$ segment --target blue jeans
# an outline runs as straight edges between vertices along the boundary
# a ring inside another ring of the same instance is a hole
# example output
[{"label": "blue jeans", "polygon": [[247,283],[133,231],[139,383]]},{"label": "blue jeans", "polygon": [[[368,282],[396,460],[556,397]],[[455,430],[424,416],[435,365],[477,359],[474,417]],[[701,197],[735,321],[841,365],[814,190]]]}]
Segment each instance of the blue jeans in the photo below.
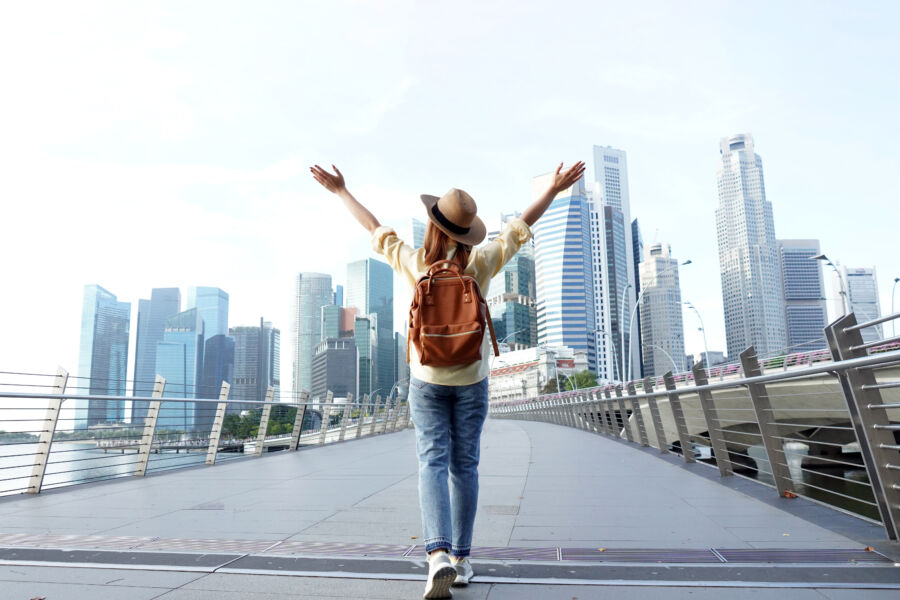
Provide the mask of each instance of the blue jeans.
[{"label": "blue jeans", "polygon": [[426,553],[438,549],[447,549],[455,556],[468,556],[470,552],[478,495],[478,469],[481,433],[488,409],[488,379],[466,386],[449,386],[426,383],[411,377],[409,392],[409,407],[415,430],[418,459],[418,484]]}]

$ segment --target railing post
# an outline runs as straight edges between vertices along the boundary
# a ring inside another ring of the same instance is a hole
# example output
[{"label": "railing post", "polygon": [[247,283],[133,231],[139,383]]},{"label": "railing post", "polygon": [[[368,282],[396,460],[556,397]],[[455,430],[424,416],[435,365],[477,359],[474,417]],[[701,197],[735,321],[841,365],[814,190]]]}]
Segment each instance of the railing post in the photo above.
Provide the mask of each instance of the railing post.
[{"label": "railing post", "polygon": [[650,377],[646,377],[643,381],[643,388],[645,393],[648,394],[648,404],[654,431],[655,431],[659,450],[662,454],[667,452],[668,446],[659,410],[656,396],[652,395],[654,391],[654,380]]},{"label": "railing post", "polygon": [[363,395],[363,400],[361,404],[360,411],[357,423],[357,426],[355,438],[360,438],[363,434],[363,428],[365,424],[367,410],[370,402],[370,397],[367,393]]},{"label": "railing post", "polygon": [[274,395],[274,387],[268,386],[265,398],[265,404],[262,410],[260,424],[258,430],[256,446],[254,452],[255,456],[261,456],[263,452],[272,406]]},{"label": "railing post", "polygon": [[634,442],[633,434],[632,433],[625,402],[623,398],[623,390],[621,385],[616,385],[615,389],[615,393],[618,400],[618,403],[621,414],[622,423],[626,439],[630,442]]},{"label": "railing post", "polygon": [[395,398],[393,403],[392,416],[389,431],[392,433],[396,431],[397,423],[402,409],[402,405],[400,403],[399,398]]},{"label": "railing post", "polygon": [[308,399],[308,392],[302,391],[300,395],[299,403],[297,408],[289,451],[296,451],[299,446],[299,442],[302,431],[302,425],[306,410],[306,406]]},{"label": "railing post", "polygon": [[382,418],[378,432],[379,435],[385,433],[388,421],[390,417],[392,410],[392,405],[390,395],[385,398],[384,409],[383,408]]},{"label": "railing post", "polygon": [[589,421],[590,430],[598,434],[601,432],[601,428],[599,414],[599,404],[596,399],[595,392],[596,391],[592,390],[585,393],[585,398],[587,401],[586,408]]},{"label": "railing post", "polygon": [[628,385],[628,392],[631,397],[632,395],[631,402],[633,415],[636,419],[637,426],[640,443],[643,446],[649,446],[649,443],[639,399],[633,397],[636,395],[635,383],[631,382],[626,385]]},{"label": "railing post", "polygon": [[[897,451],[900,447],[893,433],[897,426],[891,423],[879,387],[896,387],[897,381],[879,383],[876,379],[872,368],[844,369],[837,373],[847,405],[879,513],[889,539],[895,541],[900,540],[900,458]],[[825,331],[830,350],[835,361],[845,360],[868,355],[868,350],[860,348],[864,343],[860,330],[854,328],[857,324],[855,316],[851,313],[830,324]],[[890,405],[896,408],[896,403]]]},{"label": "railing post", "polygon": [[612,435],[617,438],[621,438],[624,437],[624,432],[619,428],[618,421],[616,417],[616,404],[613,400],[611,390],[609,386],[604,389],[604,393],[607,403],[608,416],[610,420]]},{"label": "railing post", "polygon": [[208,465],[214,465],[217,457],[217,453],[227,407],[228,398],[230,391],[230,385],[227,381],[222,381],[219,399],[209,438],[209,444],[205,464]]},{"label": "railing post", "polygon": [[605,396],[602,392],[597,392],[595,395],[598,401],[598,408],[603,432],[609,435],[613,435],[613,430],[607,405],[608,403]]},{"label": "railing post", "polygon": [[138,460],[134,476],[144,476],[147,469],[150,454],[161,403],[158,399],[162,397],[165,389],[166,380],[157,374],[155,381],[152,396],[153,400],[149,404],[143,433],[140,445]]},{"label": "railing post", "polygon": [[326,437],[330,419],[332,413],[333,391],[327,391],[324,404],[320,404],[320,408],[322,417],[322,422],[319,439],[317,443],[319,445],[324,445]]},{"label": "railing post", "polygon": [[[27,493],[36,494],[41,491],[44,476],[49,459],[53,440],[57,425],[63,397],[49,399],[45,414],[44,427],[41,431],[28,486]],[[68,373],[62,367],[58,367],[51,393],[63,395],[67,386]]]},{"label": "railing post", "polygon": [[367,435],[371,436],[375,434],[377,430],[377,425],[378,409],[381,403],[381,397],[378,393],[373,401],[373,405],[372,420],[367,431]]},{"label": "railing post", "polygon": [[[792,481],[784,449],[783,440],[779,438],[775,416],[764,384],[747,384],[757,421],[772,474],[778,494],[783,497],[794,497]],[[744,372],[745,377],[754,377],[762,374],[755,350],[752,346],[740,353],[740,359]]]},{"label": "railing post", "polygon": [[349,420],[352,407],[353,393],[348,393],[346,397],[346,403],[342,414],[340,432],[339,437],[339,441],[344,441],[345,437],[346,429],[348,420]]},{"label": "railing post", "polygon": [[[720,425],[711,392],[707,390],[699,390],[699,394],[701,407],[705,420],[710,438],[710,442],[715,458],[721,476],[728,476],[733,474],[730,458],[720,429]],[[696,386],[704,386],[708,384],[708,378],[702,362],[698,362],[692,369]]]},{"label": "railing post", "polygon": [[664,380],[675,426],[678,434],[684,460],[689,463],[695,462],[689,434],[687,428],[679,395],[676,391],[676,386],[672,372],[670,371],[664,375]]}]

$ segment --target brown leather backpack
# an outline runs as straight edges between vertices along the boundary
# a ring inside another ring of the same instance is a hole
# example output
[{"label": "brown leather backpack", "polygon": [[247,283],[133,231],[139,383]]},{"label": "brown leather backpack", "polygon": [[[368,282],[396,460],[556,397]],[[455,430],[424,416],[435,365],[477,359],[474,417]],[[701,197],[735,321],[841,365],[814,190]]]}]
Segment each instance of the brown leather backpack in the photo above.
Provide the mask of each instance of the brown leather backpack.
[{"label": "brown leather backpack", "polygon": [[490,331],[495,355],[500,355],[487,305],[474,278],[464,274],[457,263],[443,261],[431,265],[426,274],[418,280],[409,314],[407,360],[409,360],[409,344],[414,344],[422,365],[441,367],[469,364],[481,360],[481,348],[486,324]]}]

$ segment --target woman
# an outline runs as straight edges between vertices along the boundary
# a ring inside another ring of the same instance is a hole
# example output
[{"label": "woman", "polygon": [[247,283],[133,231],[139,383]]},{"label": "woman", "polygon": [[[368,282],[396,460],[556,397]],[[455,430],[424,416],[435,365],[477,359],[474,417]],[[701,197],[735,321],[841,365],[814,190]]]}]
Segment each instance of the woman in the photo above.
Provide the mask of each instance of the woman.
[{"label": "woman", "polygon": [[[419,494],[429,571],[424,598],[450,598],[450,585],[465,585],[474,574],[468,560],[478,499],[478,468],[481,430],[488,411],[488,380],[491,349],[490,334],[484,333],[480,360],[467,364],[444,367],[421,365],[414,344],[409,345],[410,386],[409,407],[415,428],[419,468]],[[481,290],[487,290],[490,281],[531,236],[531,227],[545,211],[558,193],[569,187],[583,175],[585,163],[579,162],[565,171],[558,166],[546,191],[524,211],[521,217],[508,223],[500,235],[483,246],[475,247],[485,238],[486,226],[478,217],[474,200],[464,190],[452,189],[441,198],[427,195],[420,196],[429,218],[423,248],[415,249],[402,242],[391,228],[385,227],[347,190],[343,175],[335,166],[333,174],[316,165],[310,169],[315,179],[327,189],[340,197],[349,211],[372,235],[372,248],[384,257],[412,291],[419,280],[435,262],[454,262],[475,279]]]}]

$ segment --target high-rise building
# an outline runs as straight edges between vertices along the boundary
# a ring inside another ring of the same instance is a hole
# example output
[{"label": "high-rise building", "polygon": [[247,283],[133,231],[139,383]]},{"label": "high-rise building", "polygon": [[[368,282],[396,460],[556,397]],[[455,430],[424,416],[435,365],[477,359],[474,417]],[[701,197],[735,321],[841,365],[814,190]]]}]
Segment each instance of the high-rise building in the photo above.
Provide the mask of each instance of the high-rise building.
[{"label": "high-rise building", "polygon": [[[636,298],[640,295],[642,287],[639,266],[643,261],[644,253],[644,246],[638,219],[636,218],[631,222],[632,240],[632,251],[634,268],[635,288]],[[646,374],[643,367],[643,349],[639,339],[635,341],[635,347],[637,354],[637,365],[640,370],[637,374],[637,377],[642,378]],[[635,331],[641,332],[640,310],[635,317],[636,321],[633,325]]]},{"label": "high-rise building", "polygon": [[[554,199],[543,216],[533,227],[535,255],[537,343],[542,345],[563,346],[586,352],[589,370],[597,371],[597,357],[595,339],[595,319],[594,292],[591,259],[591,243],[590,212],[583,178],[571,187],[559,193]],[[536,199],[546,190],[553,174],[533,178],[533,194]]]},{"label": "high-rise building", "polygon": [[333,300],[333,304],[337,306],[343,306],[343,302],[344,300],[343,295],[344,290],[342,285],[336,285],[335,288]]},{"label": "high-rise building", "polygon": [[[157,345],[163,338],[166,320],[180,312],[181,294],[178,288],[153,288],[149,300],[140,299],[137,316],[133,396],[148,397],[152,395],[156,374],[156,357]],[[150,401],[132,401],[132,409],[131,422],[141,426],[146,416]]]},{"label": "high-rise building", "polygon": [[301,391],[309,391],[311,387],[312,350],[320,340],[321,326],[321,308],[332,303],[334,299],[331,276],[326,274],[312,273],[299,273],[296,278],[293,311],[294,354],[293,369],[293,397],[298,398]]},{"label": "high-rise building", "polygon": [[[396,369],[394,361],[393,328],[393,272],[390,266],[383,262],[370,258],[348,263],[345,296],[346,307],[356,307],[362,315],[376,316],[369,322],[375,329],[375,345],[373,349],[374,371],[373,389],[380,389],[385,396],[396,381],[395,377]],[[364,372],[361,367],[358,372]]]},{"label": "high-rise building", "polygon": [[228,335],[228,321],[229,295],[224,291],[216,287],[193,286],[188,288],[186,309],[197,308],[200,316],[204,323],[204,330],[206,339],[211,339],[218,335]]},{"label": "high-rise building", "polygon": [[753,346],[760,357],[784,352],[788,345],[780,262],[776,242],[772,205],[766,199],[761,157],[754,152],[753,137],[749,134],[737,134],[720,140],[721,163],[718,168],[718,188],[719,204],[716,211],[717,231],[728,356],[735,357],[748,347]]},{"label": "high-rise building", "polygon": [[[536,278],[534,262],[534,248],[533,241],[529,241],[506,263],[492,280],[485,297],[492,317],[498,342],[505,341],[511,350],[515,350],[535,346],[537,341],[536,292]],[[520,217],[520,213],[501,214],[499,230],[488,233],[489,238],[496,237],[507,223],[513,219]]]},{"label": "high-rise building", "polygon": [[397,393],[397,398],[406,398],[408,395],[410,372],[409,365],[407,361],[407,338],[396,331],[394,334],[395,348],[395,363],[397,367],[396,379],[398,388]]},{"label": "high-rise building", "polygon": [[410,218],[410,228],[409,232],[410,236],[407,239],[411,240],[412,246],[414,248],[420,248],[424,246],[424,240],[426,227],[426,223],[414,218]]},{"label": "high-rise building", "polygon": [[[167,381],[163,397],[168,398],[198,398],[198,391],[202,375],[204,344],[204,322],[197,308],[191,308],[171,317],[166,321],[163,338],[157,345],[156,360],[156,372]],[[215,408],[211,403],[205,405],[192,402],[180,402],[178,403],[163,403],[160,409],[157,427],[161,429],[174,429],[184,431],[193,431],[210,421]]]},{"label": "high-rise building", "polygon": [[[231,328],[229,333],[234,340],[234,375],[229,396],[230,400],[265,402],[268,387],[272,386],[275,390],[274,400],[279,402],[280,394],[280,331],[270,322],[261,321],[260,326],[241,326]],[[246,408],[239,405],[229,405],[229,412]]]},{"label": "high-rise building", "polygon": [[641,286],[643,290],[640,312],[641,341],[643,349],[644,363],[644,371],[647,376],[657,377],[671,370],[674,374],[688,370],[684,362],[685,352],[682,313],[682,307],[677,260],[671,257],[671,249],[669,244],[656,242],[647,247],[644,259],[639,265]]},{"label": "high-rise building", "polygon": [[374,391],[381,391],[384,397],[388,393],[375,385],[375,373],[374,356],[376,345],[376,328],[377,315],[366,315],[354,317],[354,341],[357,349],[358,365],[357,372],[358,380],[357,397],[361,397],[365,394],[370,394]]},{"label": "high-rise building", "polygon": [[[98,285],[85,285],[82,315],[79,360],[79,375],[86,384],[86,395],[124,396],[126,389],[127,367],[131,305],[127,302],[119,302],[115,295]],[[94,425],[123,422],[125,417],[125,401],[75,400],[74,429],[85,429]]]},{"label": "high-rise building", "polygon": [[349,394],[356,394],[357,384],[357,371],[358,363],[356,346],[352,338],[324,339],[317,344],[313,352],[311,397],[324,399],[328,391],[332,392],[334,397],[345,397]]},{"label": "high-rise building", "polygon": [[[845,285],[849,309],[855,316],[857,322],[861,323],[879,318],[881,316],[877,282],[875,268],[849,268],[841,265],[838,269]],[[877,341],[883,338],[882,324],[862,329],[860,332],[865,343]],[[834,278],[834,294],[836,308],[841,307],[834,313],[839,315],[844,314],[845,310],[841,305],[840,282]]]},{"label": "high-rise building", "polygon": [[[640,378],[641,366],[639,328],[631,324],[637,289],[635,248],[634,231],[636,227],[630,217],[630,197],[627,168],[627,157],[624,151],[609,147],[593,146],[594,184],[588,194],[591,228],[591,267],[594,284],[595,328],[594,333],[598,357],[597,373],[600,380]],[[623,374],[627,366],[631,370],[630,375]]]},{"label": "high-rise building", "polygon": [[787,335],[789,352],[803,352],[827,347],[824,337],[824,329],[827,324],[827,319],[821,261],[812,258],[820,254],[819,241],[814,239],[792,239],[790,240],[777,240],[785,301]]}]

